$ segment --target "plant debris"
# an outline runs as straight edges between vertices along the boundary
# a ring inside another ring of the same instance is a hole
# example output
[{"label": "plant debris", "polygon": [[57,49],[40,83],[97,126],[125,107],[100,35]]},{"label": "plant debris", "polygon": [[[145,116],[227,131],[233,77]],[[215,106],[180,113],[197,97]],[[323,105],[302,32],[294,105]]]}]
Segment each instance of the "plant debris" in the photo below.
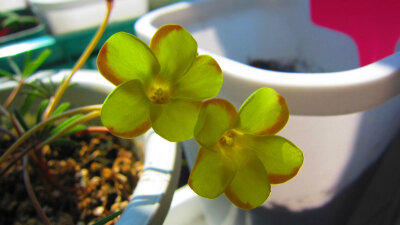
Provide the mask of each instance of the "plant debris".
[{"label": "plant debris", "polygon": [[[137,142],[117,138],[107,133],[84,133],[82,134],[74,134],[67,138],[60,139],[45,147],[42,152],[47,165],[38,165],[31,163],[28,169],[34,192],[37,197],[42,208],[53,224],[90,224],[110,214],[121,210],[125,208],[141,174],[143,165],[141,159],[140,147]],[[23,224],[29,225],[42,224],[26,193],[22,174],[23,166],[19,162],[0,179],[0,191],[1,195],[0,206],[0,224],[12,224],[16,225]],[[115,220],[106,224],[114,224]],[[51,175],[45,173],[49,171]]]}]

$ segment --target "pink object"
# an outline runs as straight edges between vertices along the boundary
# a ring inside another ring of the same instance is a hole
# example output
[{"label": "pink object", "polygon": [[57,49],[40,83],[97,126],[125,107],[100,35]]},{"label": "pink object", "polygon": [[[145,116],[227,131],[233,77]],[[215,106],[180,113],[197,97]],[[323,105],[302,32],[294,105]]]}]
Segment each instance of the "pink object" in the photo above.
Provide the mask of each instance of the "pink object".
[{"label": "pink object", "polygon": [[358,48],[360,62],[360,66],[370,64],[394,53],[396,44],[400,37],[400,0],[314,0],[310,0],[311,14],[311,19],[315,24],[342,32],[352,37]]}]

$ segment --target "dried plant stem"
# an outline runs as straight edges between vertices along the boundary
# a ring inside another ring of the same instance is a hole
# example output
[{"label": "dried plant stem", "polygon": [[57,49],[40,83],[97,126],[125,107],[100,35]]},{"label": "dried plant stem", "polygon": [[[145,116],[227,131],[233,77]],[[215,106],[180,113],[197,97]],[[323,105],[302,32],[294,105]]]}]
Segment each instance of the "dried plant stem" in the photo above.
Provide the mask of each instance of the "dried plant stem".
[{"label": "dried plant stem", "polygon": [[29,176],[28,167],[28,155],[25,155],[23,159],[23,174],[25,186],[26,189],[29,197],[35,209],[42,221],[45,225],[51,225],[50,221],[41,207],[35,194],[32,187]]},{"label": "dried plant stem", "polygon": [[77,190],[73,188],[72,189],[70,188],[65,187],[60,184],[57,179],[51,172],[47,164],[44,160],[40,160],[34,155],[36,154],[29,154],[33,157],[32,158],[34,161],[38,166],[36,167],[35,168],[43,181],[43,182],[45,185],[49,190],[50,192],[50,187],[49,183],[50,183],[59,189],[64,192],[74,192]]},{"label": "dried plant stem", "polygon": [[87,127],[87,128],[76,133],[77,134],[94,133],[107,133],[111,132],[105,127],[101,126],[89,126],[91,127]]},{"label": "dried plant stem", "polygon": [[8,112],[1,104],[0,106],[0,113],[5,116],[8,116]]},{"label": "dried plant stem", "polygon": [[109,19],[112,7],[113,6],[112,1],[107,1],[107,9],[106,14],[102,23],[90,43],[80,57],[77,62],[72,69],[70,74],[57,90],[57,91],[54,98],[53,99],[50,103],[44,115],[45,119],[51,116],[58,104],[62,96],[66,90],[69,84],[72,77],[75,73],[76,71],[82,67],[89,57],[99,41],[105,30]]},{"label": "dried plant stem", "polygon": [[[36,125],[29,130],[25,133],[0,157],[0,163],[4,162],[9,155],[13,153],[16,149],[35,133],[40,130],[42,129],[49,124],[60,119],[68,117],[77,114],[93,112],[99,117],[100,113],[101,105],[94,105],[90,106],[86,106],[67,111],[56,116],[49,118],[46,120]],[[83,116],[80,120],[76,120],[78,121],[82,121]],[[72,124],[76,125],[76,122]]]},{"label": "dried plant stem", "polygon": [[19,92],[23,86],[25,81],[25,79],[20,79],[22,80],[19,80],[17,85],[12,91],[6,100],[3,106],[4,106],[4,109],[7,109],[11,104],[14,100]]},{"label": "dried plant stem", "polygon": [[18,136],[22,136],[24,132],[23,128],[21,126],[15,118],[13,114],[11,113],[10,112],[9,116],[12,123],[18,134]]},{"label": "dried plant stem", "polygon": [[0,133],[2,133],[7,134],[10,138],[14,140],[18,138],[11,132],[5,128],[4,127],[0,127]]},{"label": "dried plant stem", "polygon": [[0,172],[0,177],[4,175],[12,166],[13,164],[22,159],[24,155],[28,152],[29,152],[32,147],[33,146],[29,146],[27,147],[17,156],[10,160],[7,166],[1,171]]}]

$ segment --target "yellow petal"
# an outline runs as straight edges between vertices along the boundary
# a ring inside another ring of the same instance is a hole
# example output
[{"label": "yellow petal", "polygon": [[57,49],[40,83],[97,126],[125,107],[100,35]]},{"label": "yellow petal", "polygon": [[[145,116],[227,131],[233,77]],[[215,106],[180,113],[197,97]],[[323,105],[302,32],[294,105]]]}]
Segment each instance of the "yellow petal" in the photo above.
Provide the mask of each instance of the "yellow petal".
[{"label": "yellow petal", "polygon": [[194,132],[194,136],[196,140],[200,145],[205,146],[209,148],[215,144],[222,136],[233,124],[235,120],[237,113],[236,108],[228,101],[224,99],[212,99],[203,103],[197,122]]},{"label": "yellow petal", "polygon": [[187,71],[195,60],[197,53],[197,43],[190,33],[182,27],[178,25],[166,25],[159,28],[153,37],[150,43],[150,47],[156,56],[160,64],[160,75],[167,81],[175,81]]},{"label": "yellow petal", "polygon": [[113,84],[118,85],[126,81],[136,79],[140,80],[145,85],[153,76],[159,72],[160,66],[155,56],[147,45],[137,37],[128,33],[122,32],[118,32],[110,37],[105,43],[99,52],[97,59],[97,65],[100,73]]},{"label": "yellow petal", "polygon": [[222,194],[230,183],[233,178],[235,174],[236,168],[234,163],[228,158],[216,151],[209,150],[204,148],[200,148],[197,158],[189,178],[188,184],[194,192],[203,197],[212,199],[217,197]]},{"label": "yellow petal", "polygon": [[302,165],[304,160],[302,151],[295,145],[291,142],[284,138],[279,136],[273,135],[258,136],[254,135],[245,135],[246,142],[248,146],[252,148],[256,153],[258,157],[263,163],[267,171],[269,179],[272,184],[277,184],[285,182],[296,176]]},{"label": "yellow petal", "polygon": [[231,202],[240,208],[245,209],[252,209],[262,205],[266,200],[269,196],[270,192],[270,185],[266,171],[263,164],[257,157],[253,151],[249,150],[242,150],[242,152],[235,157],[238,157],[238,166],[237,171],[231,183],[225,192],[225,194]]},{"label": "yellow petal", "polygon": [[240,130],[246,133],[263,135],[266,134],[274,134],[281,130],[286,124],[288,120],[289,116],[289,111],[285,99],[281,96],[274,90],[270,88],[260,88],[247,98],[239,110],[237,120],[235,127]]},{"label": "yellow petal", "polygon": [[149,106],[150,102],[144,93],[142,85],[139,80],[131,80],[116,87],[108,96],[103,104],[101,112],[101,120],[104,126],[110,130],[110,132],[119,137],[130,138],[138,136],[147,131],[150,127],[150,119]]}]

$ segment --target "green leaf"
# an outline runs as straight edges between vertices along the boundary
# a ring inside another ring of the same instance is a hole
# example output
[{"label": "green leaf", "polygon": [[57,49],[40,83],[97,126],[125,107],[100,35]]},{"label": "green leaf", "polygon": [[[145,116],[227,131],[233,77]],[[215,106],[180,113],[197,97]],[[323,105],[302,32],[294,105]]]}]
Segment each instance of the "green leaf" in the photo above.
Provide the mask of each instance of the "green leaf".
[{"label": "green leaf", "polygon": [[304,159],[302,151],[298,147],[288,140],[282,137],[274,135],[267,135],[263,136],[255,135],[246,135],[245,137],[247,145],[255,151],[258,157],[263,163],[266,169],[271,183],[273,184],[277,184],[285,182],[297,175],[297,174],[301,167]]},{"label": "green leaf", "polygon": [[222,154],[219,152],[212,151],[204,148],[200,148],[200,149],[188,181],[188,184],[194,192],[200,196],[213,199],[217,197],[223,193],[231,182],[236,172],[236,165]]},{"label": "green leaf", "polygon": [[131,80],[116,87],[108,96],[103,104],[101,112],[101,120],[104,126],[110,130],[110,132],[119,137],[132,138],[140,135],[147,131],[150,127],[150,119],[149,106],[150,102],[144,92],[141,82],[138,80]]},{"label": "green leaf", "polygon": [[42,120],[42,118],[43,114],[47,107],[50,101],[47,99],[46,99],[42,101],[39,106],[36,116],[36,124],[40,123]]},{"label": "green leaf", "polygon": [[36,96],[34,95],[27,95],[25,98],[23,103],[20,109],[21,115],[24,116],[28,113],[31,108],[31,107],[34,102],[36,98]]},{"label": "green leaf", "polygon": [[41,97],[46,98],[44,97],[48,96],[47,90],[42,88],[40,85],[37,85],[33,83],[29,82],[25,82],[24,85],[25,86],[29,88],[29,90],[22,93],[30,94],[34,94]]},{"label": "green leaf", "polygon": [[120,211],[116,212],[115,212],[103,218],[98,221],[97,221],[92,225],[103,225],[112,220],[120,215],[121,215],[122,212]]},{"label": "green leaf", "polygon": [[154,35],[150,43],[150,47],[156,56],[161,67],[160,72],[160,76],[162,76],[168,81],[175,81],[187,71],[195,60],[197,53],[197,44],[195,40],[190,33],[179,25],[166,25],[161,27],[160,27]]},{"label": "green leaf", "polygon": [[255,208],[262,205],[266,200],[269,196],[271,189],[265,169],[261,161],[256,157],[255,153],[250,150],[243,149],[241,153],[236,156],[237,157],[236,162],[238,162],[238,168],[236,174],[234,178],[227,189],[226,188],[225,194],[230,201],[236,205],[236,206],[246,210]]},{"label": "green leaf", "polygon": [[77,125],[70,129],[68,131],[63,134],[63,136],[67,136],[75,133],[81,131],[85,130],[88,127],[82,124],[78,124],[80,125]]},{"label": "green leaf", "polygon": [[246,133],[263,135],[264,134],[274,134],[280,131],[286,124],[288,120],[289,116],[289,111],[285,99],[281,96],[274,90],[270,88],[260,88],[248,97],[239,110],[235,128],[242,131]]},{"label": "green leaf", "polygon": [[193,137],[193,133],[197,118],[200,110],[201,102],[197,102],[181,101],[177,100],[164,104],[151,104],[150,113],[151,123],[154,131],[162,137],[172,142],[176,142],[183,141],[187,140]]},{"label": "green leaf", "polygon": [[176,98],[182,99],[197,100],[203,100],[214,97],[218,94],[221,88],[223,79],[221,70],[217,62],[211,57],[207,55],[196,56],[196,60],[192,66],[189,70],[183,77],[179,79],[176,85],[174,96]]},{"label": "green leaf", "polygon": [[26,78],[33,74],[45,61],[51,54],[51,50],[49,49],[44,49],[35,60],[31,61],[30,60],[31,57],[30,56],[31,53],[27,53],[27,55],[25,67],[23,72],[22,73],[22,77],[25,78]]},{"label": "green leaf", "polygon": [[120,32],[111,36],[105,43],[99,52],[97,59],[97,65],[100,73],[113,84],[118,85],[128,80],[139,79],[144,84],[148,83],[152,76],[158,73],[160,68],[158,61],[147,45],[138,38],[133,35],[124,32]]},{"label": "green leaf", "polygon": [[51,130],[50,135],[53,135],[58,133],[62,131],[68,126],[70,125],[77,120],[83,116],[83,114],[79,114],[72,116],[69,118],[65,120],[54,128],[54,129]]},{"label": "green leaf", "polygon": [[222,136],[227,130],[231,128],[235,120],[237,113],[236,108],[228,101],[224,99],[212,99],[203,103],[195,128],[194,132],[194,136],[196,140],[200,145],[211,148]]},{"label": "green leaf", "polygon": [[32,55],[32,51],[27,51],[25,55],[25,70],[27,65],[27,64],[31,62]]},{"label": "green leaf", "polygon": [[66,102],[65,102],[63,103],[62,103],[54,110],[53,115],[54,116],[58,115],[58,114],[62,113],[70,107],[70,103]]},{"label": "green leaf", "polygon": [[13,112],[14,115],[16,120],[17,120],[17,121],[21,126],[24,131],[30,130],[29,129],[29,127],[21,114],[18,110],[14,109]]}]

